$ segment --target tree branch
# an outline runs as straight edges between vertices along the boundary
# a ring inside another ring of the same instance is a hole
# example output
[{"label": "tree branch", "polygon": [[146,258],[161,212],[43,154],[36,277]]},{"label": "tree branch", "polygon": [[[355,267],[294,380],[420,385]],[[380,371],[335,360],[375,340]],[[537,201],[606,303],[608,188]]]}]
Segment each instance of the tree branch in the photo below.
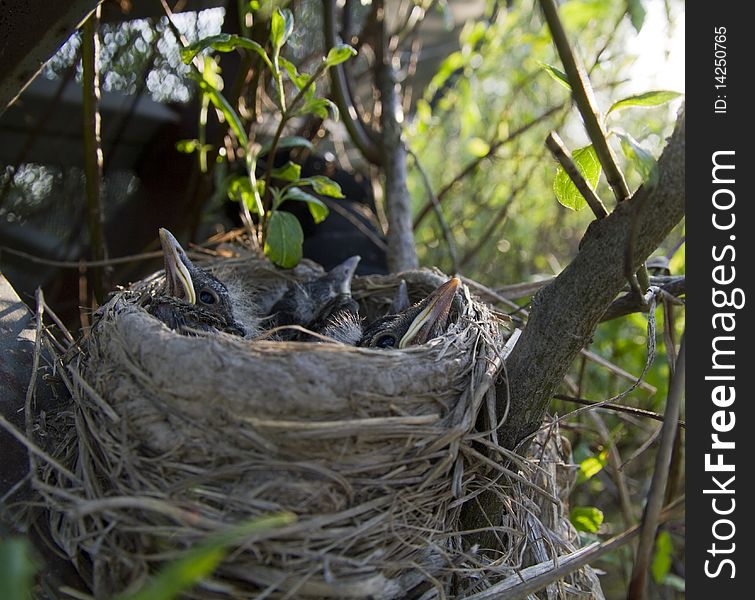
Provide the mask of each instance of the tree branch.
[{"label": "tree branch", "polygon": [[389,228],[387,234],[388,251],[387,255],[388,267],[391,273],[416,268],[418,263],[412,225],[411,203],[407,185],[407,151],[402,138],[402,128],[400,114],[400,99],[391,57],[386,38],[385,8],[382,2],[376,2],[381,35],[375,46],[376,55],[375,76],[380,96],[381,108],[380,118],[382,129],[382,165],[384,176],[384,190]]},{"label": "tree branch", "polygon": [[[535,298],[527,325],[507,361],[508,384],[510,389],[508,417],[498,432],[502,445],[511,450],[540,427],[551,397],[575,358],[591,338],[602,316],[625,284],[624,258],[633,218],[638,232],[633,260],[635,269],[653,252],[683,216],[685,200],[685,120],[682,108],[674,132],[659,161],[659,177],[656,187],[642,187],[628,200],[619,204],[610,215],[591,224],[584,238],[579,254],[555,280],[540,291]],[[493,492],[479,495],[479,506],[470,503],[463,517],[467,529],[483,528],[489,519],[495,522],[503,507]],[[505,414],[504,391],[503,386],[498,390],[499,414]],[[489,539],[469,540],[489,548]],[[518,448],[522,455],[526,448]]]}]

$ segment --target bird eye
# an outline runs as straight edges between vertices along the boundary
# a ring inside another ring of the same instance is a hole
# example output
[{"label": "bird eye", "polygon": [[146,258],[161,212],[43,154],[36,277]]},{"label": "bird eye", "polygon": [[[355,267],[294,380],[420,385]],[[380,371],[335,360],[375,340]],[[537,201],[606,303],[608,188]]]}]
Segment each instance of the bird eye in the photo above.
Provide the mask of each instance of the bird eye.
[{"label": "bird eye", "polygon": [[204,289],[199,293],[198,297],[200,302],[207,305],[212,305],[218,302],[218,298],[216,294],[209,290]]},{"label": "bird eye", "polygon": [[380,348],[393,348],[396,343],[396,338],[392,335],[384,335],[379,338],[376,341],[375,345]]}]

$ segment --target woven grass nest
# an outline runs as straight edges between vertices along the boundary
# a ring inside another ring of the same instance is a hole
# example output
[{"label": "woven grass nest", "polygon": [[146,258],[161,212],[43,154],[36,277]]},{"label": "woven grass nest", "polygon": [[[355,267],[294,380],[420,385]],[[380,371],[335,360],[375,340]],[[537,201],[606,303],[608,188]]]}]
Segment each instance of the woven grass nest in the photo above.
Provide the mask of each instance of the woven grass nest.
[{"label": "woven grass nest", "polygon": [[[67,371],[72,403],[48,420],[48,429],[56,431],[53,455],[59,466],[41,468],[36,478],[49,514],[52,535],[100,599],[137,587],[154,571],[204,539],[255,517],[288,510],[297,516],[293,524],[249,536],[234,546],[215,573],[185,596],[192,598],[484,598],[486,589],[540,560],[552,561],[575,550],[575,536],[563,514],[555,472],[547,467],[542,447],[538,451],[539,464],[519,464],[533,480],[532,487],[493,468],[472,440],[496,447],[495,433],[472,433],[481,409],[494,424],[495,379],[500,376],[505,333],[486,305],[474,299],[465,285],[456,296],[448,332],[424,345],[403,350],[353,348],[338,344],[250,340],[225,334],[186,336],[171,331],[134,302],[139,290],[156,282],[154,278],[114,295],[96,314],[91,330],[59,359]],[[465,546],[459,533],[461,509],[483,488],[492,486],[513,499],[503,521],[508,552],[493,560]],[[428,269],[391,276],[354,277],[351,291],[367,319],[385,313],[402,278],[414,302],[448,278]],[[288,279],[309,277],[320,268],[305,261],[292,271],[280,271],[252,255],[217,262],[207,267],[231,289],[262,293],[280,288]],[[567,598],[601,597],[590,569],[576,572],[556,588]],[[557,435],[549,436],[551,451],[558,454]],[[75,481],[61,472],[61,466],[75,474]],[[563,454],[551,462],[563,466]]]}]

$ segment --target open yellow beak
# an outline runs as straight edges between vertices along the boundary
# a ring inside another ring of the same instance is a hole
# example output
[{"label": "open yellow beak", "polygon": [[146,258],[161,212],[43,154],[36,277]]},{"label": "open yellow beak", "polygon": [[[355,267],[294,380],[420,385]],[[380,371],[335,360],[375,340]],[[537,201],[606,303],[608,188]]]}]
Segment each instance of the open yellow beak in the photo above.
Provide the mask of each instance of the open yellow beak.
[{"label": "open yellow beak", "polygon": [[425,300],[427,304],[415,318],[404,335],[399,342],[398,348],[402,349],[410,345],[422,344],[428,340],[435,324],[447,318],[456,292],[461,282],[459,278],[454,277],[434,290]]},{"label": "open yellow beak", "polygon": [[185,299],[188,303],[192,305],[196,303],[196,296],[191,275],[184,261],[188,259],[183,249],[173,235],[166,228],[159,228],[159,235],[164,257],[166,277],[168,284],[169,293],[179,298]]}]

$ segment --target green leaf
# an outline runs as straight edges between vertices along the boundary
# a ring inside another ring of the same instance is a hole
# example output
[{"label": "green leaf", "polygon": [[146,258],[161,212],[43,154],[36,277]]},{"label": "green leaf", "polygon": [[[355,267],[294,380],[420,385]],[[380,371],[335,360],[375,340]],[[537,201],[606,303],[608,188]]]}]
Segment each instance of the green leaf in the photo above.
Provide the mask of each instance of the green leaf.
[{"label": "green leaf", "polygon": [[658,175],[657,162],[653,156],[649,151],[642,147],[640,143],[627,133],[614,132],[619,139],[622,150],[627,159],[633,163],[643,178],[643,182],[648,184],[653,185],[657,182]]},{"label": "green leaf", "polygon": [[325,63],[326,67],[331,67],[342,63],[357,54],[357,50],[347,44],[341,43],[330,49],[325,59]]},{"label": "green leaf", "polygon": [[292,33],[294,25],[293,13],[288,9],[282,9],[278,8],[273,13],[271,19],[271,23],[270,40],[275,48],[280,49],[286,42]]},{"label": "green leaf", "polygon": [[486,156],[490,150],[490,145],[479,137],[474,137],[469,140],[466,145],[466,149],[469,153],[478,158]]},{"label": "green leaf", "polygon": [[644,23],[646,15],[646,10],[643,5],[642,0],[627,0],[627,11],[630,17],[631,22],[635,30],[639,33]]},{"label": "green leaf", "polygon": [[[576,211],[580,210],[588,204],[562,167],[559,164],[553,186],[554,192],[559,202],[564,206]],[[589,146],[575,150],[572,154],[573,161],[592,189],[596,188],[601,172],[601,166],[593,146]]]},{"label": "green leaf", "polygon": [[585,480],[590,479],[601,471],[605,467],[606,461],[606,457],[605,453],[602,453],[597,456],[592,456],[587,458],[580,463],[580,476],[583,476]]},{"label": "green leaf", "polygon": [[292,214],[285,211],[274,211],[268,222],[267,235],[264,247],[264,253],[275,264],[284,268],[292,268],[297,265],[302,256],[303,232],[298,219]]},{"label": "green leaf", "polygon": [[310,114],[314,114],[323,119],[328,118],[330,112],[334,121],[339,119],[339,112],[337,106],[330,100],[326,98],[319,98],[311,97],[305,101],[303,105],[296,112],[297,115]]},{"label": "green leaf", "polygon": [[631,107],[650,107],[664,104],[682,95],[678,92],[665,90],[658,90],[656,91],[651,91],[621,99],[613,104],[608,111],[607,115],[616,110]]},{"label": "green leaf", "polygon": [[236,111],[221,93],[199,74],[192,71],[190,73],[192,78],[196,80],[201,90],[206,93],[215,107],[222,112],[232,130],[233,130],[242,146],[246,147],[248,144],[248,138],[240,117]]},{"label": "green leaf", "polygon": [[595,507],[585,506],[580,507],[575,507],[571,510],[569,518],[571,522],[578,531],[589,533],[597,533],[601,524],[603,523],[604,517],[602,511]]},{"label": "green leaf", "polygon": [[200,146],[199,140],[195,139],[187,139],[183,140],[176,141],[176,150],[181,153],[191,154],[197,150]]},{"label": "green leaf", "polygon": [[[311,151],[315,150],[313,144],[305,138],[300,136],[288,136],[280,139],[277,145],[278,150],[294,148],[295,147],[304,147]],[[268,142],[261,147],[258,156],[263,156],[270,152],[271,146],[271,142]]]},{"label": "green leaf", "polygon": [[651,566],[651,572],[656,583],[663,583],[670,570],[672,562],[672,555],[673,547],[670,535],[668,531],[663,530],[657,535],[655,546],[655,552]]},{"label": "green leaf", "polygon": [[540,63],[542,67],[548,75],[561,85],[567,89],[571,91],[571,85],[566,74],[555,66],[545,63]]},{"label": "green leaf", "polygon": [[33,576],[37,569],[36,565],[31,555],[31,545],[25,538],[17,537],[8,537],[0,541],[0,597],[4,600],[29,600],[32,596]]},{"label": "green leaf", "polygon": [[248,536],[293,523],[296,518],[292,513],[280,513],[266,517],[259,517],[232,528],[228,531],[212,536],[203,543],[185,552],[182,557],[168,564],[144,587],[135,593],[119,596],[119,600],[171,600],[212,573],[226,555],[230,546],[240,543]]},{"label": "green leaf", "polygon": [[182,59],[185,64],[189,64],[198,53],[207,48],[211,48],[221,52],[230,52],[238,48],[242,48],[256,52],[269,65],[270,61],[263,47],[256,42],[250,39],[236,35],[222,33],[201,39],[181,49],[180,54]]},{"label": "green leaf", "polygon": [[299,180],[296,184],[301,185],[311,185],[314,191],[319,194],[335,198],[344,198],[340,185],[326,176],[317,175]]},{"label": "green leaf", "polygon": [[304,191],[297,187],[292,187],[287,189],[282,200],[289,200],[302,201],[307,203],[309,211],[314,220],[315,224],[319,224],[328,216],[329,212],[328,206],[318,198]]},{"label": "green leaf", "polygon": [[282,57],[279,57],[279,62],[283,67],[287,74],[298,90],[301,90],[311,80],[311,76],[307,74],[300,74],[295,65],[288,60]]},{"label": "green leaf", "polygon": [[[231,179],[228,185],[227,192],[228,197],[233,201],[239,202],[243,202],[252,213],[260,214],[258,208],[250,180],[248,176],[238,176]],[[258,188],[260,195],[264,194],[264,181],[258,181]]]},{"label": "green leaf", "polygon": [[301,174],[301,165],[288,161],[287,163],[280,167],[273,169],[272,174],[273,177],[289,182],[295,181],[299,179]]}]

